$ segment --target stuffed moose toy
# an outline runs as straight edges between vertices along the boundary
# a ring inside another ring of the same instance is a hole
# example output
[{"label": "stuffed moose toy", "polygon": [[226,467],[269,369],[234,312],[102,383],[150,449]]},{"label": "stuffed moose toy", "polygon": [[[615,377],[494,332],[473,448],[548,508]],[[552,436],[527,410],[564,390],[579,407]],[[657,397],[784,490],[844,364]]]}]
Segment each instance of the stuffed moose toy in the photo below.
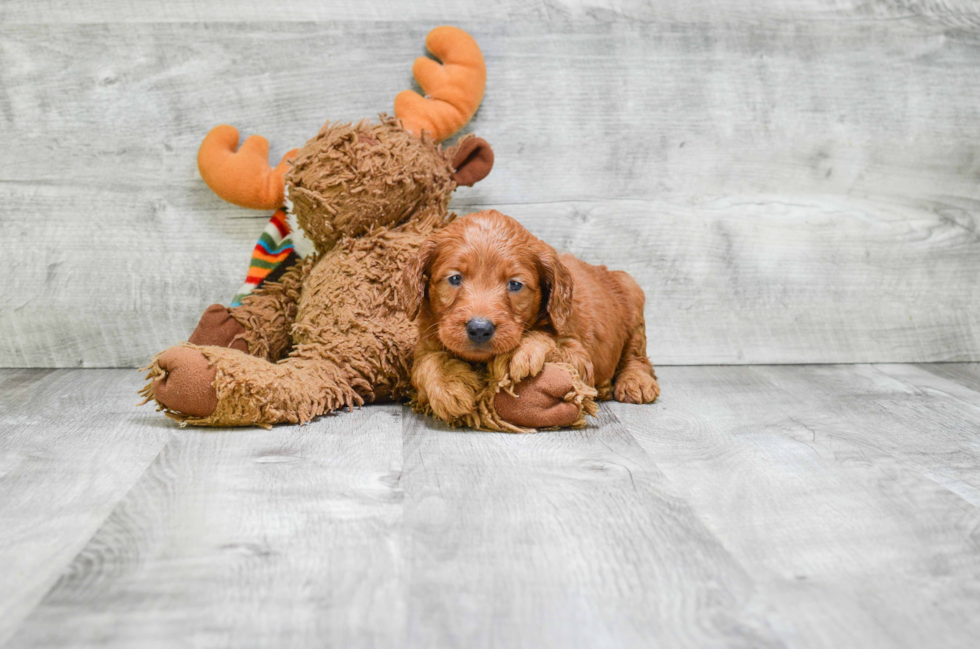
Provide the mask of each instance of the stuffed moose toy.
[{"label": "stuffed moose toy", "polygon": [[[484,92],[486,72],[482,53],[473,38],[458,28],[441,26],[427,34],[426,48],[442,62],[418,58],[412,71],[427,97],[406,89],[395,98],[395,118],[381,117],[378,123],[327,124],[303,148],[289,152],[275,169],[268,164],[268,141],[258,136],[249,137],[236,152],[239,132],[227,125],[214,128],[202,142],[198,158],[201,175],[212,190],[223,199],[246,208],[284,210],[315,247],[315,251],[258,288],[233,308],[210,306],[187,343],[166,350],[152,359],[142,394],[183,425],[230,426],[302,423],[332,411],[373,402],[412,399],[411,368],[418,331],[400,300],[401,273],[429,237],[456,217],[447,210],[450,197],[457,185],[470,186],[487,176],[493,164],[493,151],[483,139],[465,135],[455,146],[441,148],[438,144],[463,127],[476,112]],[[535,420],[555,425],[554,406],[576,404],[562,425],[583,426],[585,414],[595,414],[595,391],[583,383],[570,365],[549,362],[540,373],[515,385],[506,374],[482,367],[485,385],[474,403],[461,404],[455,413],[436,413],[452,424],[524,433]]]}]

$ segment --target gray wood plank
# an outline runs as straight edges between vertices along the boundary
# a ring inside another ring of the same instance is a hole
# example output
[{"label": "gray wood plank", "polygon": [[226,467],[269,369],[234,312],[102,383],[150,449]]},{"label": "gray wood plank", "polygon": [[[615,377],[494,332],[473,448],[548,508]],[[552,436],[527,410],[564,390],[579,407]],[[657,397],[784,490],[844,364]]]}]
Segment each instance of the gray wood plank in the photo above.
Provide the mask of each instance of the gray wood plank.
[{"label": "gray wood plank", "polygon": [[980,363],[936,363],[918,365],[917,367],[952,381],[970,389],[980,392]]},{"label": "gray wood plank", "polygon": [[[978,198],[974,145],[980,83],[974,76],[980,33],[950,32],[922,18],[890,24],[801,21],[773,25],[630,23],[615,26],[541,21],[518,24],[464,24],[480,42],[488,63],[486,98],[470,129],[487,138],[501,157],[492,175],[466,195],[493,203],[632,198],[697,200],[729,195],[834,194],[965,200],[946,207],[953,221]],[[154,189],[202,186],[196,170],[196,148],[209,128],[224,121],[271,139],[274,157],[306,141],[325,121],[359,119],[390,111],[395,93],[411,84],[410,63],[421,51],[430,23],[416,21],[391,23],[5,25],[4,114],[17,151],[4,150],[3,180],[37,184]]]},{"label": "gray wood plank", "polygon": [[323,419],[307,427],[279,427],[273,430],[180,431],[72,563],[7,646],[11,647],[119,647],[232,646],[236,647],[395,646],[403,633],[402,565],[399,526],[401,518],[401,406],[379,406]]},{"label": "gray wood plank", "polygon": [[976,491],[980,453],[976,433],[980,424],[980,396],[947,382],[945,391],[923,388],[932,375],[904,366],[665,368],[659,372],[665,392],[654,409],[615,404],[610,409],[630,430],[697,514],[757,582],[759,596],[775,603],[774,626],[788,645],[834,647],[901,646],[972,646],[980,629],[975,611],[980,610],[980,549],[975,538],[980,521]]},{"label": "gray wood plank", "polygon": [[839,435],[862,449],[870,443],[893,456],[898,461],[936,481],[974,506],[980,505],[980,394],[927,372],[905,365],[877,365],[840,368],[838,372],[822,372],[817,369],[805,373],[776,367],[760,369],[776,383],[797,397],[808,397],[815,403],[817,414],[830,410],[844,425]]},{"label": "gray wood plank", "polygon": [[[484,183],[458,193],[457,210],[498,206],[562,247],[634,273],[649,294],[650,352],[659,363],[721,363],[975,360],[980,359],[977,220],[980,190],[975,142],[980,138],[980,33],[951,29],[927,16],[893,16],[876,2],[853,10],[852,20],[820,19],[784,7],[784,20],[748,24],[719,22],[645,22],[622,6],[611,24],[584,7],[538,20],[463,23],[483,45],[489,64],[489,92],[471,129],[494,143],[498,167]],[[409,61],[420,52],[429,21],[402,22],[192,23],[49,25],[3,23],[0,106],[8,142],[0,153],[0,249],[11,268],[0,292],[0,366],[132,366],[188,335],[206,304],[227,300],[242,280],[249,252],[266,216],[221,204],[196,177],[195,150],[207,128],[224,120],[272,138],[274,157],[305,140],[327,119],[356,119],[389,109],[394,94],[409,83]]]},{"label": "gray wood plank", "polygon": [[0,584],[0,646],[4,643],[48,591],[161,450],[171,435],[172,426],[166,426],[160,416],[147,411],[135,412],[133,388],[137,381],[136,372],[121,370],[51,371],[0,371]]},{"label": "gray wood plank", "polygon": [[643,0],[509,0],[493,3],[465,3],[440,0],[406,3],[395,0],[363,0],[353,3],[282,0],[273,4],[242,0],[221,0],[204,3],[182,0],[152,4],[121,0],[98,0],[78,4],[54,0],[7,0],[0,8],[0,21],[9,23],[194,22],[250,21],[259,22],[343,20],[358,21],[381,20],[427,20],[440,22],[547,19],[552,21],[587,20],[608,23],[622,21],[678,21],[685,22],[785,20],[904,20],[925,17],[956,27],[976,27],[980,22],[980,11],[975,0],[905,0],[898,2],[883,0],[759,0],[749,3],[713,0],[663,0],[653,3]]},{"label": "gray wood plank", "polygon": [[754,580],[729,554],[723,543],[709,532],[657,467],[619,423],[604,413],[597,428],[520,436],[442,430],[416,415],[406,419],[404,473],[406,549],[408,560],[408,645],[416,647],[451,646],[556,647],[635,646],[778,646],[767,619],[768,603],[759,600]]}]

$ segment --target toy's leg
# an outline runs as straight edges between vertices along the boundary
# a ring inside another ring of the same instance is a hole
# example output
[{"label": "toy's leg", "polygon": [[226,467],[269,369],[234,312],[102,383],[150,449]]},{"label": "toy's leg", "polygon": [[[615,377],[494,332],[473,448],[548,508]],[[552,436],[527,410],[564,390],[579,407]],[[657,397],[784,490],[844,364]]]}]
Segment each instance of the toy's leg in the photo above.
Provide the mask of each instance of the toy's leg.
[{"label": "toy's leg", "polygon": [[645,322],[641,316],[640,322],[634,328],[622,354],[614,379],[613,396],[617,401],[636,404],[650,403],[656,400],[660,393],[660,388],[655,375],[653,367],[646,354],[646,345]]},{"label": "toy's leg", "polygon": [[343,407],[360,406],[363,402],[353,380],[328,359],[292,357],[276,364],[234,349],[185,345],[172,348],[157,356],[148,369],[148,385],[142,390],[147,399],[154,399],[169,416],[183,423],[205,426],[271,425],[278,423],[305,423],[318,416]]},{"label": "toy's leg", "polygon": [[189,343],[200,346],[212,346],[232,348],[243,352],[248,353],[248,344],[244,337],[245,329],[232,315],[228,308],[220,304],[214,304],[206,309],[193,333],[188,340]]}]

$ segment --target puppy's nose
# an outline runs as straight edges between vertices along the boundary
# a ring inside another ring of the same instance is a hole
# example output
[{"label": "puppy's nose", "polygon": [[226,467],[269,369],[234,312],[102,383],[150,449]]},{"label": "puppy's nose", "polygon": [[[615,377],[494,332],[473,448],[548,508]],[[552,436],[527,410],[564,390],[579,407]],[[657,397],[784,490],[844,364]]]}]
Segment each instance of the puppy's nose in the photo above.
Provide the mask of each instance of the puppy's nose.
[{"label": "puppy's nose", "polygon": [[473,318],[467,322],[466,329],[469,339],[473,342],[478,344],[487,342],[494,335],[495,329],[495,325],[489,320],[482,318]]}]

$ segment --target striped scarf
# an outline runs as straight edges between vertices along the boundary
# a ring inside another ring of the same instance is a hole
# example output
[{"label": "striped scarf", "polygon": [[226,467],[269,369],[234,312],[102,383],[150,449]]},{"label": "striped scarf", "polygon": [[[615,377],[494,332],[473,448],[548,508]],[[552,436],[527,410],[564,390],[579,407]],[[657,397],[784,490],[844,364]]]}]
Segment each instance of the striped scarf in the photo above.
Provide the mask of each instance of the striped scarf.
[{"label": "striped scarf", "polygon": [[297,253],[294,237],[285,211],[279,209],[271,218],[258,240],[253,250],[246,280],[235,295],[231,303],[232,307],[240,306],[243,299],[267,281],[275,281],[303,255]]}]

